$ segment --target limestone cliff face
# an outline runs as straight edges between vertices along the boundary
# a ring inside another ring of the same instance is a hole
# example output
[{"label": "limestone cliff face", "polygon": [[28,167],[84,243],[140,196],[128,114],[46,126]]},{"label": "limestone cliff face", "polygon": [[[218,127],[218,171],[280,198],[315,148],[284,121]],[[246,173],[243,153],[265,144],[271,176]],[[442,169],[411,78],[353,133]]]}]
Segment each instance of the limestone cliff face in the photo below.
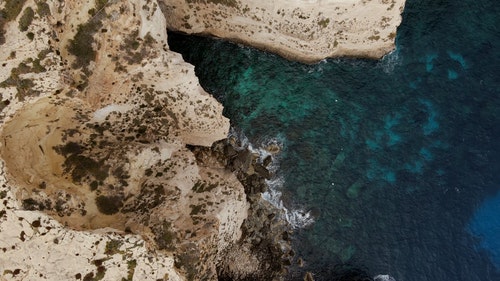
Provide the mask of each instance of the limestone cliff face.
[{"label": "limestone cliff face", "polygon": [[222,106],[201,88],[194,74],[194,68],[168,49],[165,18],[156,1],[129,0],[125,1],[59,1],[7,0],[0,3],[1,52],[0,91],[2,100],[0,193],[3,203],[0,208],[0,279],[15,280],[185,280],[217,280],[217,269],[224,252],[236,243],[241,235],[241,226],[247,215],[248,206],[243,187],[234,175],[217,164],[201,166],[186,145],[207,146],[227,136],[230,122],[222,116]]},{"label": "limestone cliff face", "polygon": [[256,47],[277,53],[286,58],[306,62],[315,62],[328,57],[352,56],[357,57],[380,58],[394,48],[397,27],[400,23],[405,0],[161,0],[162,8],[167,20],[167,25],[170,29],[191,34],[206,34],[252,45]]}]

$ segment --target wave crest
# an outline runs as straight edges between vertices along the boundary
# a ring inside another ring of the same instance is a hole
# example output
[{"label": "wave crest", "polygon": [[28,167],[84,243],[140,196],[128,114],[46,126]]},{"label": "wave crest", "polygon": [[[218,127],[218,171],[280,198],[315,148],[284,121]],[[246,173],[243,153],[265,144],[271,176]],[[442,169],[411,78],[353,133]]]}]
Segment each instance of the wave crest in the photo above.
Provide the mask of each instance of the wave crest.
[{"label": "wave crest", "polygon": [[271,157],[272,160],[270,164],[266,167],[272,175],[271,179],[265,181],[268,188],[267,191],[261,194],[261,197],[283,212],[284,218],[294,229],[303,228],[308,226],[315,222],[312,214],[299,207],[288,207],[284,205],[282,198],[282,192],[285,181],[283,177],[279,175],[279,152],[282,151],[287,139],[282,136],[260,138],[257,145],[251,143],[250,140],[241,132],[231,127],[228,137],[234,148],[238,150],[249,149],[254,155],[258,155],[257,161],[262,164],[267,158]]},{"label": "wave crest", "polygon": [[395,281],[397,280],[393,277],[389,275],[385,274],[386,275],[378,275],[374,277],[374,281]]}]

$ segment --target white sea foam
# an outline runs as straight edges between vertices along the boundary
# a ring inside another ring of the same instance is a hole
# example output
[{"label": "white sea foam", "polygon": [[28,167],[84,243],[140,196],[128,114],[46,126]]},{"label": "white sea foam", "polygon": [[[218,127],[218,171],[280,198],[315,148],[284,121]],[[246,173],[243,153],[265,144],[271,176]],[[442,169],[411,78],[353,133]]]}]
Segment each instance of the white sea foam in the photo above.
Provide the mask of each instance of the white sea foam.
[{"label": "white sea foam", "polygon": [[294,229],[303,228],[308,226],[314,223],[314,219],[310,212],[308,212],[300,208],[289,208],[285,207],[283,202],[281,198],[282,194],[280,190],[282,189],[285,180],[281,177],[277,177],[270,180],[266,180],[266,184],[268,185],[268,189],[266,192],[262,193],[262,197],[269,202],[274,206],[279,209],[283,211],[284,216],[287,221]]},{"label": "white sea foam", "polygon": [[229,138],[234,138],[235,140],[234,145],[237,150],[247,149],[259,156],[257,160],[261,163],[269,156],[271,156],[273,161],[271,163],[267,168],[273,175],[271,179],[265,181],[268,187],[268,190],[262,194],[262,198],[268,201],[275,207],[283,211],[284,217],[291,226],[295,229],[306,227],[310,225],[314,222],[314,219],[310,212],[305,211],[301,208],[295,207],[291,208],[284,205],[282,198],[282,190],[285,182],[284,178],[277,173],[279,166],[279,158],[276,154],[276,151],[270,151],[270,147],[282,149],[285,142],[285,138],[281,136],[270,138],[265,138],[259,141],[257,146],[251,143],[244,134],[233,129],[230,129]]},{"label": "white sea foam", "polygon": [[399,65],[401,61],[399,57],[399,51],[397,48],[387,54],[380,60],[379,65],[383,70],[386,73],[391,73],[394,71],[395,67]]},{"label": "white sea foam", "polygon": [[314,73],[317,72],[322,73],[324,69],[323,66],[329,62],[325,59],[324,59],[315,64],[313,65],[307,66],[306,65],[308,74]]},{"label": "white sea foam", "polygon": [[395,281],[397,280],[393,277],[389,275],[378,275],[374,277],[374,281]]},{"label": "white sea foam", "polygon": [[279,137],[273,138],[266,138],[259,142],[258,146],[256,146],[250,142],[248,138],[242,133],[235,130],[235,129],[231,128],[228,137],[230,139],[234,139],[233,146],[236,150],[240,150],[247,149],[258,156],[257,162],[258,160],[260,163],[269,156],[273,157],[273,163],[277,162],[274,156],[275,152],[269,149],[273,147],[277,147],[279,152],[282,148],[282,142]]}]

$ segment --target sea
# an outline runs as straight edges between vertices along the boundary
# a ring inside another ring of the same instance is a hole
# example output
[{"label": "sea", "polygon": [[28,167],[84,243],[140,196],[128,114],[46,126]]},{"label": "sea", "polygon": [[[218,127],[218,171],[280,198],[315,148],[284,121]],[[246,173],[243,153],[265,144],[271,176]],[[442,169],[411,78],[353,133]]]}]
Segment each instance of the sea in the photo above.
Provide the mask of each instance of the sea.
[{"label": "sea", "polygon": [[[395,50],[378,60],[347,58],[327,59],[312,65],[289,61],[276,55],[218,39],[169,33],[169,44],[171,49],[182,54],[185,60],[193,64],[202,86],[224,105],[224,115],[230,118],[234,134],[245,137],[255,147],[277,144],[282,150],[274,158],[274,173],[265,196],[287,210],[294,227],[293,242],[297,254],[286,280],[303,280],[304,272],[311,272],[315,280],[480,281],[500,281],[500,2],[496,0],[407,0],[402,21],[397,33]],[[303,267],[298,265],[299,258],[303,260]]]}]

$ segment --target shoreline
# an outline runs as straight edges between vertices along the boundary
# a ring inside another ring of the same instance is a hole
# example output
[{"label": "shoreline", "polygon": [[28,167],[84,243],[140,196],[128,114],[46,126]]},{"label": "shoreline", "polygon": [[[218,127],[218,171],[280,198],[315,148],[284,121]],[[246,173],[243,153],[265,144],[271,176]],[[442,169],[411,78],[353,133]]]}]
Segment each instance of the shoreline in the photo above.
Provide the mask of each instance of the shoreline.
[{"label": "shoreline", "polygon": [[165,1],[160,1],[162,10],[167,20],[167,26],[170,30],[187,34],[210,36],[252,46],[258,49],[277,54],[287,59],[309,64],[314,64],[326,58],[348,57],[357,58],[379,59],[394,49],[397,28],[401,22],[405,0],[389,0],[379,1],[371,0],[349,1],[345,0],[327,1],[281,1],[267,2],[263,0],[239,1],[195,1],[187,3],[181,0]]},{"label": "shoreline", "polygon": [[[81,279],[134,280],[282,280],[294,257],[290,239],[292,228],[284,219],[283,211],[262,198],[270,172],[267,168],[273,158],[260,160],[247,148],[237,151],[228,138],[229,120],[222,115],[222,105],[202,89],[191,65],[185,62],[180,55],[169,50],[166,29],[177,19],[164,4],[173,5],[176,0],[143,3],[139,1],[85,3],[49,0],[45,2],[19,1],[15,6],[2,6],[2,13],[10,15],[1,24],[0,44],[6,51],[1,54],[0,86],[2,90],[0,196],[4,203],[0,207],[0,248],[3,252],[0,262],[6,267],[2,277],[14,281],[20,278],[54,280]],[[318,6],[296,2],[295,13],[287,8],[272,7],[271,11],[286,20],[283,13],[292,13],[300,30],[309,27],[298,23],[305,19],[318,32],[326,32],[331,21],[299,12],[301,7],[310,7],[316,14]],[[316,60],[320,57],[299,57],[300,49],[289,52],[281,46],[288,41],[270,44],[261,41],[265,36],[253,41],[234,35],[247,33],[234,30],[220,36],[261,46],[298,60]],[[204,12],[222,15],[236,7],[229,2],[189,3],[195,11],[199,5],[209,5]],[[196,31],[197,16],[181,10],[183,27]],[[254,6],[237,10],[254,16],[259,9],[264,20],[267,15],[260,0]],[[310,47],[321,41],[322,36],[309,34],[313,40]],[[334,55],[341,55],[345,42],[339,42]],[[233,257],[246,257],[245,262],[234,263]],[[246,18],[238,18],[242,23],[252,25]],[[301,53],[312,53],[305,46]],[[389,37],[380,42],[391,44]],[[59,261],[55,267],[49,261]],[[219,34],[209,30],[206,34]]]},{"label": "shoreline", "polygon": [[293,61],[308,65],[313,65],[318,64],[327,59],[360,59],[375,60],[379,61],[397,49],[395,45],[390,46],[386,49],[381,49],[375,52],[366,51],[360,51],[351,55],[347,54],[343,55],[323,56],[312,57],[310,56],[303,56],[303,54],[297,53],[291,54],[280,48],[274,48],[264,43],[257,43],[236,38],[226,38],[217,36],[210,33],[188,33],[178,30],[172,30],[168,29],[169,32],[187,36],[197,36],[201,37],[228,41],[232,43],[248,47],[279,56],[290,61]]},{"label": "shoreline", "polygon": [[262,197],[262,193],[269,188],[265,181],[270,175],[268,168],[272,163],[270,158],[262,159],[245,145],[234,145],[241,142],[241,139],[229,138],[216,142],[210,147],[192,146],[188,147],[195,155],[200,165],[208,165],[212,161],[217,161],[221,166],[235,174],[245,189],[246,199],[249,204],[248,215],[242,225],[242,237],[225,255],[223,264],[219,272],[219,280],[283,280],[288,271],[288,267],[296,257],[291,245],[292,227],[286,220],[284,212]]},{"label": "shoreline", "polygon": [[[126,2],[106,3],[102,6],[86,3],[48,1],[43,11],[32,2],[20,3],[16,19],[2,26],[5,40],[2,46],[6,50],[0,57],[4,69],[0,74],[3,101],[0,152],[2,158],[0,195],[3,203],[0,207],[0,248],[3,252],[0,261],[5,267],[2,278],[16,281],[19,277],[52,280],[84,279],[127,280],[217,280],[220,276],[233,280],[280,278],[283,269],[282,257],[288,254],[290,246],[279,238],[287,229],[282,220],[271,222],[269,216],[278,217],[275,209],[261,199],[258,190],[250,191],[263,180],[253,173],[247,180],[242,172],[239,178],[226,167],[224,151],[210,152],[213,143],[227,142],[230,121],[222,115],[222,106],[199,86],[193,66],[184,62],[181,55],[168,50],[165,20],[156,3],[140,6],[136,0]],[[32,19],[26,31],[19,30],[18,23],[26,12]],[[251,152],[244,152],[234,166],[248,164],[253,160]],[[202,162],[188,147],[196,147],[211,155]],[[248,263],[237,264],[226,256],[248,257]],[[31,39],[28,33],[41,34]],[[43,261],[58,260],[56,265]]]}]

